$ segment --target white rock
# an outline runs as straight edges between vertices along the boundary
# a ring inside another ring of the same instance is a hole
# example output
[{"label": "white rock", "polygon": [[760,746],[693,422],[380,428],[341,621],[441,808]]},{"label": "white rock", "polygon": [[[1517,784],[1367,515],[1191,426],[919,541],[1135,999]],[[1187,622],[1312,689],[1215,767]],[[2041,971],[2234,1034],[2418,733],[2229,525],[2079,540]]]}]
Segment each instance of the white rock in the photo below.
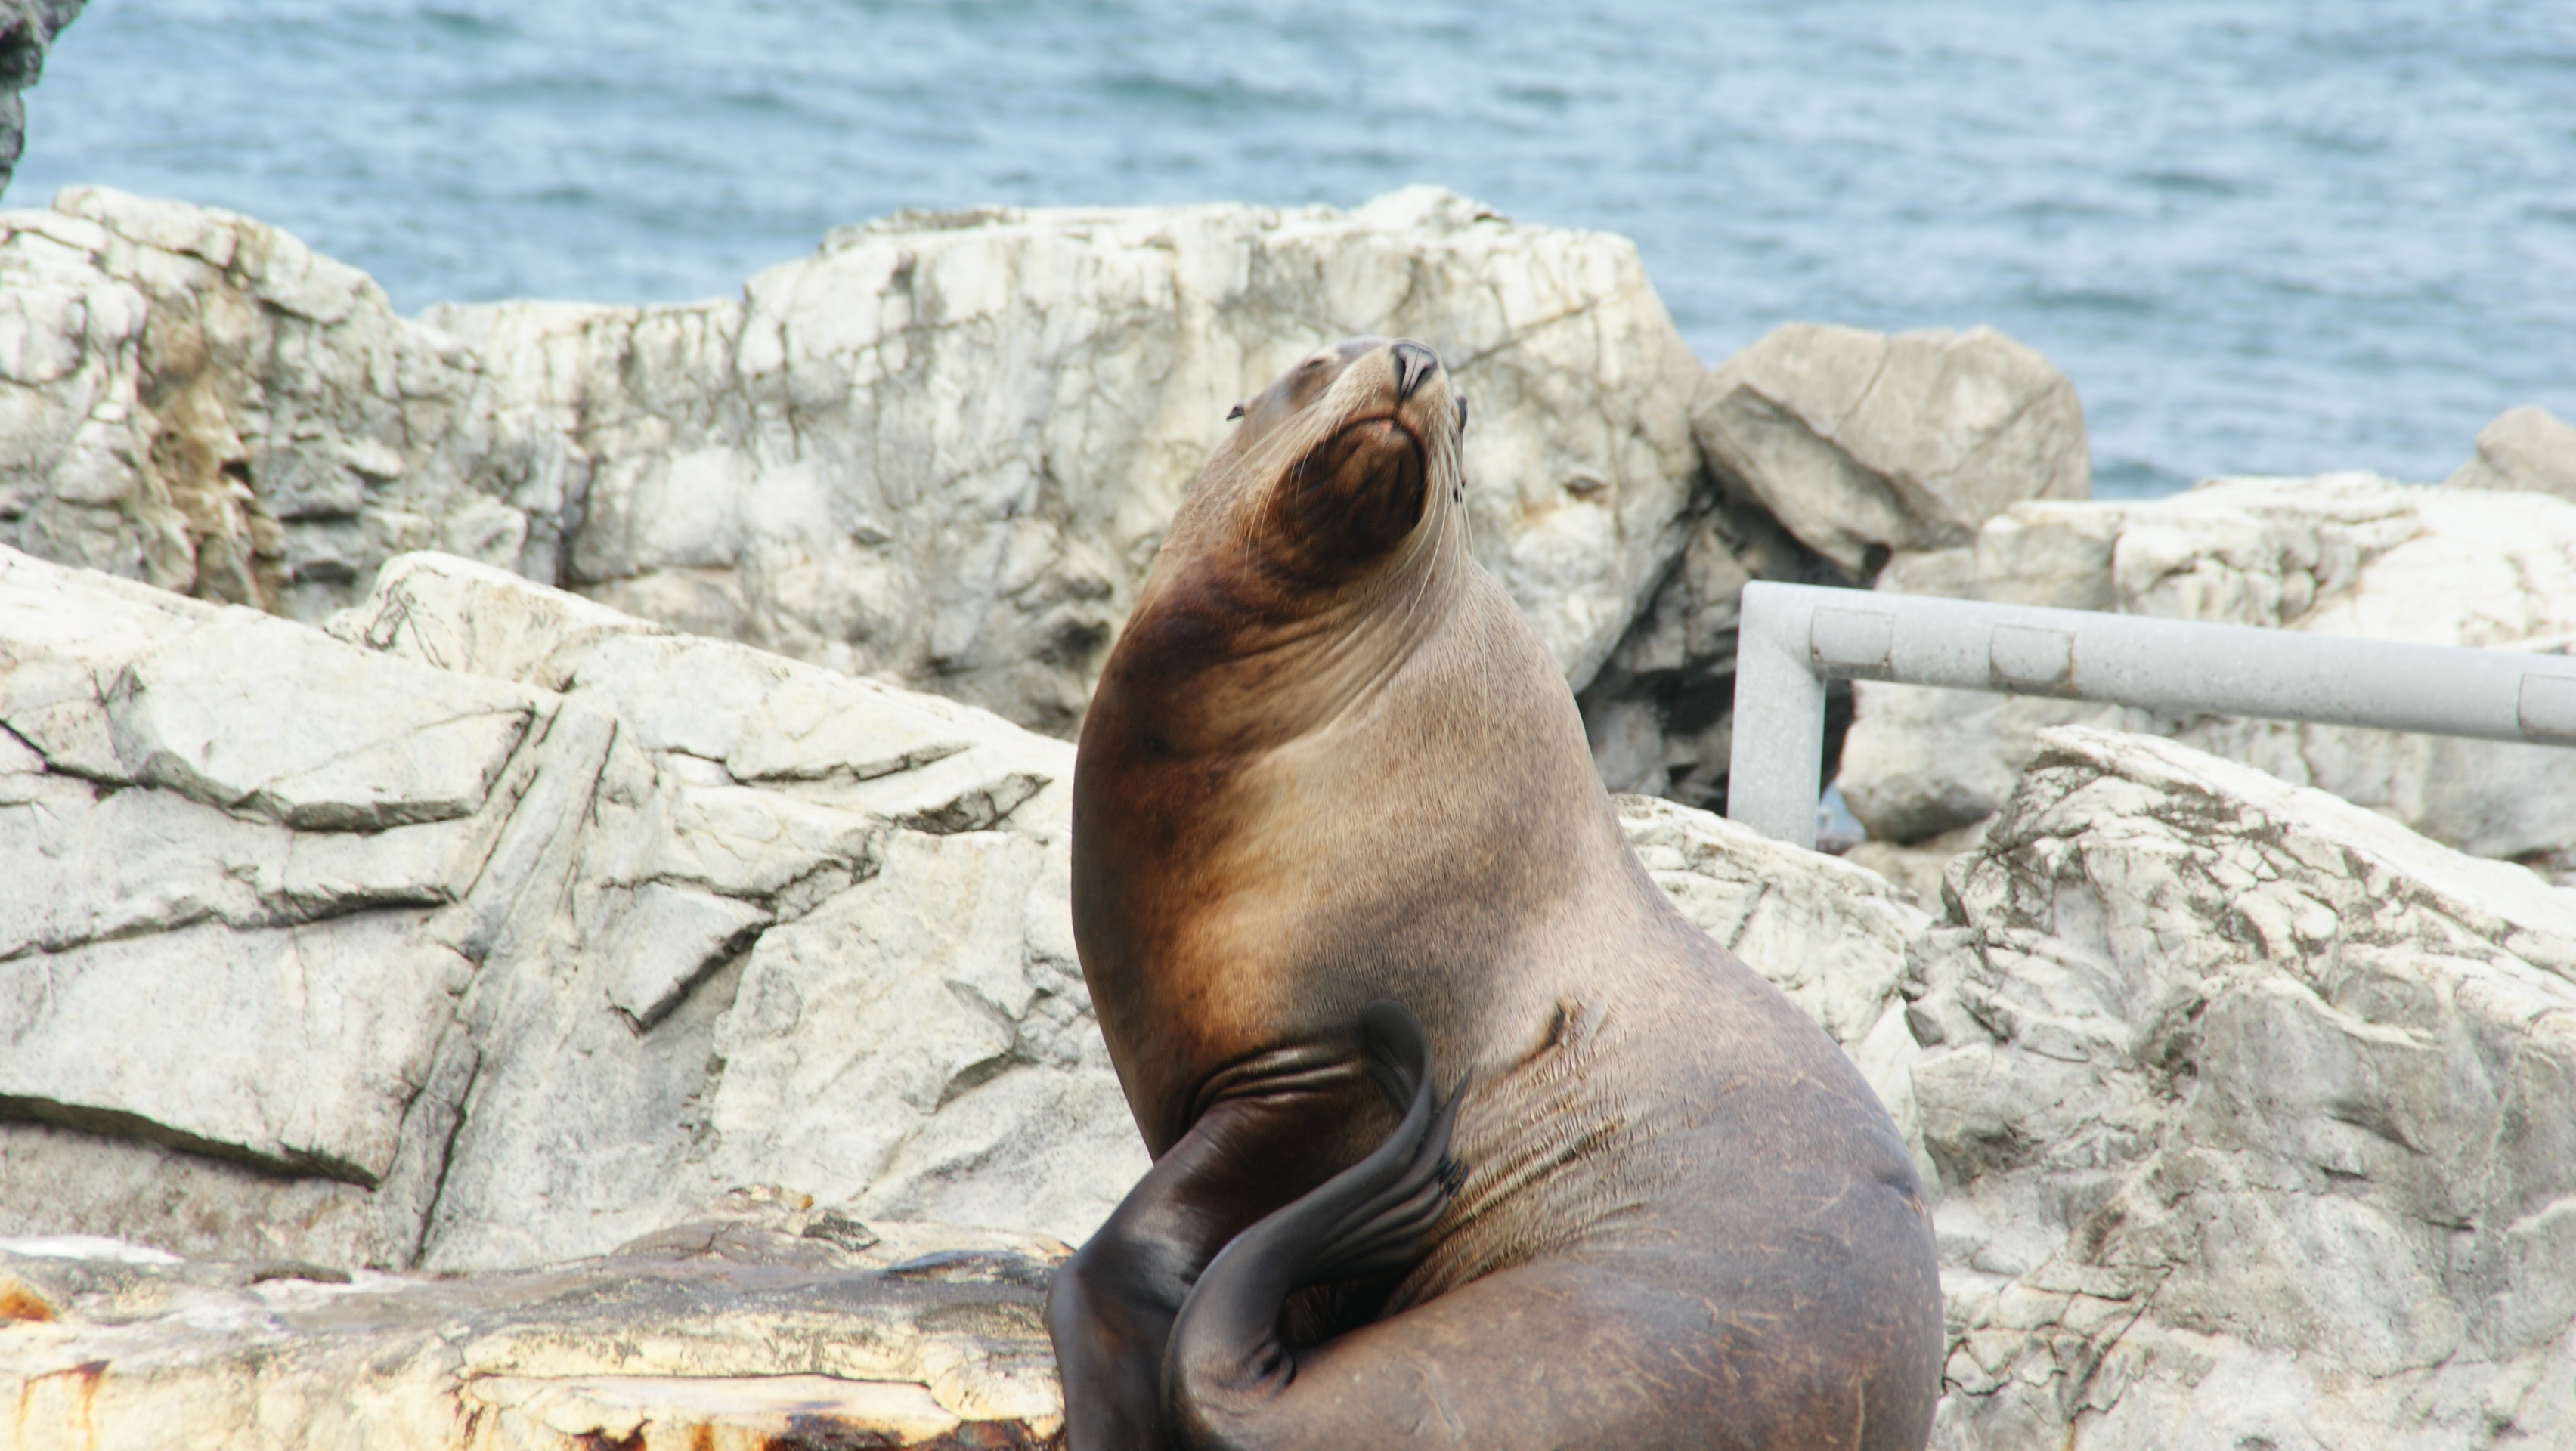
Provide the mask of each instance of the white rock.
[{"label": "white rock", "polygon": [[1908,1021],[1926,1047],[1909,1072],[1922,1141],[1940,1176],[1939,1233],[1953,1342],[1935,1445],[2058,1444],[2080,1447],[2562,1444],[2576,1426],[2576,1083],[2576,898],[2515,867],[2458,855],[2346,802],[2156,738],[2052,729],[1982,850],[1950,870],[1955,906],[1912,950]]},{"label": "white rock", "polygon": [[1223,206],[907,215],[835,233],[818,255],[755,276],[740,300],[656,309],[517,303],[431,309],[419,322],[395,318],[373,283],[272,228],[226,213],[87,188],[66,192],[53,212],[0,215],[0,544],[313,621],[361,596],[391,554],[435,545],[678,627],[985,704],[1027,725],[1067,734],[1181,490],[1225,431],[1226,408],[1310,348],[1359,331],[1420,336],[1449,357],[1476,412],[1465,443],[1479,553],[1532,615],[1572,682],[1590,679],[1677,551],[1699,464],[1686,413],[1699,373],[1623,239],[1519,226],[1446,192],[1416,187],[1351,211]]},{"label": "white rock", "polygon": [[1927,909],[1939,909],[1943,903],[1944,881],[1948,864],[1982,844],[1986,821],[1982,820],[1905,846],[1882,840],[1864,840],[1842,852],[1839,859],[1878,874]]},{"label": "white rock", "polygon": [[2476,438],[2474,457],[2443,482],[2445,487],[2536,492],[2576,500],[2576,429],[2536,405],[2523,405],[2506,411],[2482,428]]},{"label": "white rock", "polygon": [[390,549],[507,490],[514,457],[532,450],[502,423],[475,423],[470,458],[451,436],[468,410],[472,363],[435,332],[396,320],[374,283],[271,229],[229,213],[74,187],[49,212],[0,214],[0,292],[14,301],[0,344],[13,357],[0,405],[0,541],[50,559],[96,567],[183,592],[313,619],[349,598]]},{"label": "white rock", "polygon": [[[0,843],[22,867],[0,887],[0,1234],[98,1227],[178,1248],[461,1269],[593,1253],[667,1220],[733,1170],[800,1147],[836,1196],[1085,1233],[1145,1166],[1073,964],[1064,882],[1070,748],[972,708],[658,628],[467,560],[398,558],[339,635],[0,552]],[[927,973],[870,1019],[778,1025],[734,1007],[747,970],[763,1001],[773,968],[816,934],[856,961]],[[758,1102],[777,1064],[872,1044],[920,1051],[850,1075],[852,1097],[792,1095],[718,1123],[717,1107]],[[897,1129],[855,1157],[834,1157],[850,1122]],[[946,913],[960,890],[984,915]]]},{"label": "white rock", "polygon": [[[417,1253],[426,1185],[409,1194],[400,1183],[371,1190],[343,1179],[290,1177],[243,1162],[142,1140],[24,1120],[0,1121],[0,1185],[18,1186],[0,1194],[0,1225],[12,1233],[26,1229],[79,1230],[157,1246],[153,1251],[228,1258],[295,1259],[336,1266],[403,1263]],[[3,1253],[24,1241],[0,1244]]]},{"label": "white rock", "polygon": [[[929,1214],[1084,1237],[1146,1165],[1098,1040],[1071,951],[1063,878],[1071,750],[973,708],[792,662],[728,642],[668,634],[580,599],[453,558],[414,555],[389,563],[368,606],[333,623],[342,635],[460,670],[555,683],[568,703],[619,723],[591,790],[593,826],[564,865],[575,948],[552,948],[574,988],[524,982],[491,998],[485,1064],[427,1245],[428,1262],[448,1267],[533,1262],[616,1243],[731,1180],[778,1176],[785,1161],[829,1194],[877,1213]],[[853,1017],[764,1015],[772,992],[809,991],[868,962],[927,973],[913,995],[858,992]],[[839,1092],[781,1092],[780,1064],[843,1062]],[[919,1089],[918,1075],[954,1046],[968,1082],[953,1093]],[[958,889],[1011,922],[999,937],[945,913]],[[950,859],[981,887],[947,887],[915,864]],[[1028,986],[960,996],[958,984],[1032,983]],[[974,863],[1009,861],[997,877]]]},{"label": "white rock", "polygon": [[354,648],[331,648],[290,624],[237,610],[125,664],[102,702],[111,739],[131,780],[171,789],[195,800],[311,829],[357,831],[468,816],[478,809],[530,726],[536,709],[530,694],[481,681],[449,681]]},{"label": "white rock", "polygon": [[[2022,503],[1981,529],[1959,593],[1976,598],[2449,645],[2563,651],[2576,635],[2576,503],[2516,494],[2410,487],[2360,473],[2301,479],[2225,479],[2156,502]],[[1837,781],[1871,836],[1909,842],[1979,820],[2001,807],[2040,727],[2071,722],[2155,731],[2384,812],[2431,837],[2476,854],[2576,866],[2576,773],[2566,752],[2554,748],[2285,723],[2213,719],[2164,720],[2088,704],[1861,683]]]},{"label": "white rock", "polygon": [[[849,1198],[861,1214],[920,1219],[941,1211],[1084,1238],[1125,1194],[1144,1167],[1140,1149],[1070,952],[1066,858],[1024,835],[978,832],[938,837],[898,832],[876,877],[793,924],[766,933],[749,961],[733,1010],[717,1027],[715,1047],[727,1068],[710,1104],[716,1178],[761,1168],[815,1185],[828,1198]],[[946,1131],[962,1116],[974,1125],[963,1140]]]},{"label": "white rock", "polygon": [[422,913],[382,912],[291,928],[238,931],[216,924],[89,943],[7,963],[14,990],[0,1006],[0,1040],[12,1045],[0,1068],[0,1097],[20,1100],[40,1117],[68,1126],[133,1132],[215,1152],[238,1154],[271,1169],[378,1185],[393,1169],[406,1114],[433,1071],[433,1057],[457,1024],[456,1001],[472,969],[453,949],[428,940]]},{"label": "white rock", "polygon": [[1988,328],[1883,335],[1852,328],[1798,323],[1782,325],[1707,374],[1690,405],[1694,432],[1720,481],[1757,499],[1794,535],[1854,577],[1869,578],[1892,553],[1966,545],[1989,518],[2022,499],[2083,499],[2089,490],[2089,457],[2081,409],[2071,384],[2036,352]]}]

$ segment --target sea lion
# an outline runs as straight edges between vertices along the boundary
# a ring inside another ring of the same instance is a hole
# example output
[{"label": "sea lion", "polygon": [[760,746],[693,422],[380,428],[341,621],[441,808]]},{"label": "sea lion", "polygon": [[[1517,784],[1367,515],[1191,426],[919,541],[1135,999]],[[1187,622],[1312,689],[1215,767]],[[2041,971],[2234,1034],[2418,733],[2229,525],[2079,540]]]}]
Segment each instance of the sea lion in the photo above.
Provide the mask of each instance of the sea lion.
[{"label": "sea lion", "polygon": [[1573,696],[1534,630],[1466,548],[1460,444],[1467,408],[1429,347],[1366,337],[1317,351],[1255,397],[1183,500],[1095,693],[1079,742],[1073,805],[1073,926],[1098,1019],[1154,1166],[1056,1278],[1049,1304],[1073,1451],[1151,1447],[1920,1448],[1938,1395],[1943,1334],[1930,1225],[1902,1139],[1852,1063],[1783,995],[1681,916],[1628,848],[1590,759]]}]

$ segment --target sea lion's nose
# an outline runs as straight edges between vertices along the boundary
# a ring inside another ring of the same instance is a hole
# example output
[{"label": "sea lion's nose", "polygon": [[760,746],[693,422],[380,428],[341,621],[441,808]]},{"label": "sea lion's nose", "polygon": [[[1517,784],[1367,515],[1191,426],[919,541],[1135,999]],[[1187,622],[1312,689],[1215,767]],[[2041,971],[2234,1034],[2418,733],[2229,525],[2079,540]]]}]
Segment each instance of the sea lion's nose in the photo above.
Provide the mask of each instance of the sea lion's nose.
[{"label": "sea lion's nose", "polygon": [[1438,357],[1428,348],[1412,341],[1398,341],[1390,349],[1397,371],[1399,401],[1409,399],[1419,387],[1439,366]]}]

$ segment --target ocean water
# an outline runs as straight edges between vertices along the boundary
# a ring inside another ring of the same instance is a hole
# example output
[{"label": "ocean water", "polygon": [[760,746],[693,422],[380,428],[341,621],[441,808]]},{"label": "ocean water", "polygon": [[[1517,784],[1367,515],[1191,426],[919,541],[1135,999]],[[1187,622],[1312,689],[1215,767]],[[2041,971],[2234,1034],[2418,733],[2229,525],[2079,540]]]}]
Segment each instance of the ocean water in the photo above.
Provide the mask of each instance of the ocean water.
[{"label": "ocean water", "polygon": [[2088,408],[2101,495],[2156,495],[2212,473],[2368,468],[2419,481],[2446,475],[2487,417],[2528,400],[2576,420],[2576,5],[2560,0],[2203,3],[2199,0],[1774,0],[1740,4],[1466,0],[1128,0],[437,0],[91,0],[29,96],[29,144],[7,203],[38,206],[61,184],[98,183],[240,209],[374,273],[400,306],[510,297],[666,302],[733,293],[753,270],[806,253],[829,228],[904,207],[1237,200],[1350,205],[1407,182],[1443,183],[1526,221],[1630,235],[1683,335],[1712,363],[1787,319],[1899,328],[1991,324],[2039,348],[2073,378]]}]

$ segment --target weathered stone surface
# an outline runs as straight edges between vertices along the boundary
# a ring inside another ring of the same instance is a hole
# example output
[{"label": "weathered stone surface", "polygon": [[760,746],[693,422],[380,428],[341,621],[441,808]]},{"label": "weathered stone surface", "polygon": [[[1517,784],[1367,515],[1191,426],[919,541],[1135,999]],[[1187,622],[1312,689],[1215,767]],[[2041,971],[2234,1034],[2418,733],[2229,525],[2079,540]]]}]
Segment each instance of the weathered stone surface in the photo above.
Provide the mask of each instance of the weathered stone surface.
[{"label": "weathered stone surface", "polygon": [[1690,405],[1694,432],[1719,481],[1764,505],[1790,533],[1854,577],[1868,580],[1894,552],[1964,546],[1989,518],[2025,499],[2082,499],[2089,493],[2089,456],[2081,409],[2072,385],[2036,352],[1988,328],[1884,335],[1841,326],[1784,324],[1708,373]]},{"label": "weathered stone surface", "polygon": [[1223,431],[1225,410],[1307,349],[1352,331],[1418,335],[1451,358],[1478,411],[1466,445],[1481,550],[1577,680],[1590,675],[1655,581],[1697,468],[1683,411],[1697,375],[1624,241],[1520,227],[1448,194],[1419,188],[1345,213],[1222,207],[905,216],[833,234],[818,257],[761,274],[739,305],[643,319],[599,310],[583,323],[508,306],[433,312],[574,429],[593,480],[568,582],[639,612],[869,674],[925,683],[1047,729],[1066,730],[1182,487]]},{"label": "weathered stone surface", "polygon": [[[2563,652],[2576,637],[2576,503],[2527,495],[2410,487],[2361,473],[2301,479],[2222,479],[2158,502],[2021,503],[1980,530],[1966,569],[1945,576],[1954,592],[1973,598],[2451,645]],[[1909,842],[1980,820],[2001,807],[2040,727],[2070,722],[2151,730],[2386,813],[2430,837],[2479,855],[2516,858],[2558,872],[2576,863],[2576,774],[2566,753],[2554,748],[2295,724],[2206,718],[2169,720],[2080,703],[1862,683],[1838,778],[1847,802],[1873,837]],[[1897,579],[1913,589],[1938,576],[1911,564]]]},{"label": "weathered stone surface", "polygon": [[24,103],[20,93],[38,83],[51,42],[79,14],[84,0],[0,0],[0,190],[4,192],[16,162],[23,153],[25,132]]},{"label": "weathered stone surface", "polygon": [[[1120,1196],[1145,1163],[1090,1021],[1066,926],[1063,825],[1071,749],[968,707],[658,628],[482,565],[435,555],[397,560],[335,638],[300,625],[0,552],[0,847],[17,867],[0,891],[0,1233],[98,1228],[195,1252],[274,1252],[344,1264],[492,1267],[594,1253],[667,1219],[743,1165],[796,1156],[837,1199],[933,1206],[1079,1236]],[[872,1019],[779,1007],[859,962],[890,976],[853,982]],[[828,1082],[784,1095],[782,1065],[838,1055]],[[835,1158],[850,1123],[876,1152]]]},{"label": "weathered stone surface", "polygon": [[394,1448],[398,1451],[575,1451],[598,1447],[1034,1447],[1058,1444],[1063,1411],[1040,1313],[1045,1287],[1065,1248],[1051,1241],[917,1223],[866,1223],[768,1189],[730,1194],[695,1220],[604,1256],[523,1272],[429,1279],[275,1261],[190,1261],[104,1239],[0,1240],[0,1349],[0,1398],[14,1407],[12,1447]]},{"label": "weathered stone surface", "polygon": [[2444,481],[2444,487],[2545,493],[2576,501],[2576,429],[2536,405],[2524,405],[2506,411],[2482,428],[2476,438],[2474,457]]},{"label": "weathered stone surface", "polygon": [[1926,908],[1937,911],[1942,905],[1943,882],[1949,862],[1981,845],[1987,821],[1981,820],[1909,845],[1882,840],[1863,840],[1840,853],[1840,860],[1873,872]]},{"label": "weathered stone surface", "polygon": [[477,362],[440,333],[396,319],[374,282],[273,229],[231,214],[89,188],[68,188],[49,211],[0,214],[0,509],[0,541],[54,561],[87,565],[188,594],[314,619],[352,598],[390,552],[434,544],[510,499],[526,541],[511,562],[549,579],[561,519],[524,475],[536,441],[474,411]]},{"label": "weathered stone surface", "polygon": [[2463,857],[2345,802],[2152,737],[2051,729],[1983,847],[1949,867],[1949,913],[1910,949],[1907,1018],[1924,1051],[1909,1065],[1916,1120],[1943,1194],[1936,1212],[1953,1344],[1935,1446],[2247,1447],[2559,1445],[2576,1441],[2576,896],[2511,865]]},{"label": "weathered stone surface", "polygon": [[[794,1172],[827,1196],[868,1206],[954,1206],[968,1219],[1082,1237],[1144,1168],[1073,964],[1063,888],[1071,750],[972,708],[791,662],[738,644],[626,627],[597,606],[455,559],[421,555],[387,567],[368,606],[334,623],[348,637],[454,669],[555,682],[567,703],[618,723],[599,764],[590,831],[560,847],[567,903],[541,931],[602,948],[557,946],[558,971],[597,981],[596,1000],[535,975],[495,991],[478,1091],[429,1234],[427,1263],[466,1266],[558,1259],[630,1236],[722,1183]],[[955,1066],[964,1078],[924,1090],[920,1057],[968,1041],[991,1046]],[[874,1018],[823,1012],[839,974]],[[781,1063],[836,1067],[781,1094]],[[907,986],[890,999],[867,965]],[[959,891],[984,913],[949,916]],[[937,911],[916,893],[946,887]]]},{"label": "weathered stone surface", "polygon": [[[0,1234],[99,1233],[249,1264],[156,1266],[145,1252],[0,1245],[0,1387],[45,1431],[87,1414],[101,1444],[167,1444],[179,1423],[240,1444],[537,1446],[763,1438],[809,1414],[906,1438],[1045,1437],[1056,1415],[1034,1305],[1054,1248],[902,1228],[925,1215],[1078,1238],[1144,1167],[1073,963],[1064,857],[1069,748],[966,706],[662,629],[464,559],[402,557],[333,635],[0,554],[0,824],[26,867],[0,883]],[[2159,739],[2050,731],[1995,822],[1948,844],[1940,921],[1877,875],[1662,800],[1621,799],[1622,824],[1663,889],[1827,1027],[1887,1101],[1934,1184],[1954,1340],[1938,1445],[2170,1446],[2558,1443],[2576,1423],[2576,897],[2513,865],[2461,856],[2359,807]],[[383,692],[379,717],[312,710],[313,742],[386,741],[480,700],[525,718],[463,816],[296,810],[131,763],[111,709],[140,671],[164,746],[206,714],[271,735],[260,780],[298,777],[295,700],[332,688]],[[2378,553],[2324,530],[2310,608],[2420,538],[2354,506]],[[2282,575],[2219,560],[2171,582],[2244,610],[2286,610]],[[750,1173],[823,1187],[835,1210],[772,1192],[689,1207]],[[356,1267],[488,1268],[608,1257],[500,1278],[409,1281]],[[187,673],[193,640],[240,670]]]},{"label": "weathered stone surface", "polygon": [[[1089,1015],[1071,938],[1065,858],[1020,835],[972,832],[940,838],[909,834],[892,841],[876,878],[801,920],[764,936],[714,1044],[727,1070],[709,1105],[718,1176],[754,1167],[801,1175],[839,1164],[869,1185],[855,1203],[860,1213],[915,1217],[965,1215],[984,1222],[1092,1227],[1063,1209],[1078,1204],[1091,1221],[1100,1216],[1099,1185],[1082,1182],[1087,1161],[1134,1159],[1136,1132]],[[913,1124],[935,1113],[975,1127],[930,1141]],[[965,1172],[980,1162],[1016,1166],[1007,1190]],[[1026,1063],[1056,1066],[1055,1074],[1008,1073]]]},{"label": "weathered stone surface", "polygon": [[[406,1112],[428,1077],[441,1043],[458,1029],[456,1002],[472,969],[453,947],[430,940],[424,912],[389,912],[299,927],[235,932],[218,921],[154,935],[92,942],[15,961],[19,987],[0,1008],[0,1038],[10,1049],[0,1067],[0,1098],[17,1100],[27,1115],[83,1128],[134,1118],[138,1135],[241,1155],[264,1167],[378,1185],[392,1169]],[[135,1019],[146,1013],[160,1025],[138,1041]]]},{"label": "weathered stone surface", "polygon": [[817,256],[762,272],[738,300],[664,309],[505,302],[395,318],[374,283],[268,227],[233,214],[77,188],[48,211],[0,215],[0,544],[310,621],[363,595],[392,553],[434,546],[594,596],[623,611],[988,706],[1026,725],[1068,734],[1180,491],[1222,434],[1228,405],[1313,346],[1356,331],[1417,335],[1449,357],[1476,409],[1466,445],[1479,554],[1531,614],[1573,682],[1588,680],[1667,571],[1701,470],[1686,414],[1698,373],[1624,239],[1519,226],[1444,191],[1400,191],[1353,212],[1225,206],[908,215],[834,233]]}]

